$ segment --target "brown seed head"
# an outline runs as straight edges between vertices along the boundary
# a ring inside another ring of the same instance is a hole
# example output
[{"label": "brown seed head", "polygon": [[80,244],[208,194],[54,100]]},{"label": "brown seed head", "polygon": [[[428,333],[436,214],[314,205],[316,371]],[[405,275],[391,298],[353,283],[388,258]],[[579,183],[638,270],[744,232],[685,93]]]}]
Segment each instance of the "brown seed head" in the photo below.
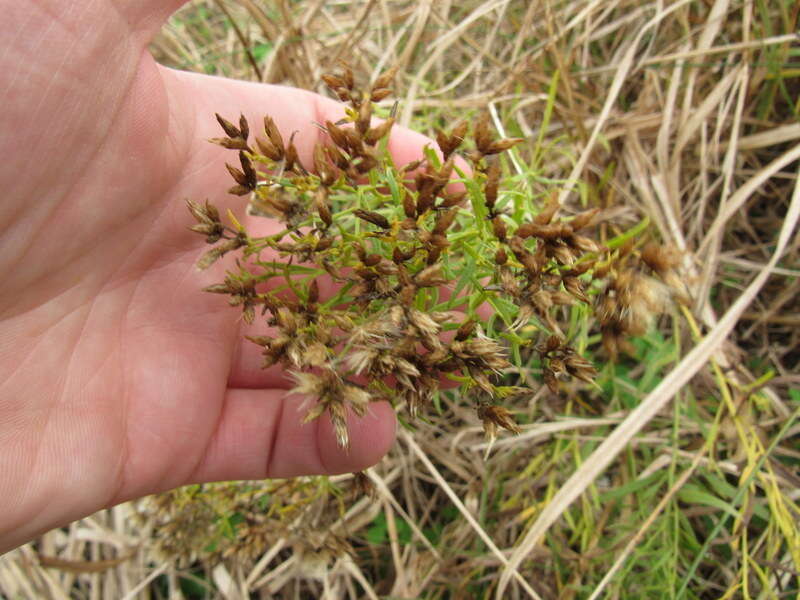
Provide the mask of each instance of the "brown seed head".
[{"label": "brown seed head", "polygon": [[474,332],[476,328],[477,323],[475,319],[471,318],[462,323],[459,327],[456,333],[455,338],[456,341],[463,341],[470,337]]},{"label": "brown seed head", "polygon": [[506,241],[507,231],[507,227],[505,223],[502,218],[498,215],[493,218],[492,221],[493,232],[495,236],[499,241],[504,242]]},{"label": "brown seed head", "polygon": [[496,429],[498,426],[515,434],[519,434],[521,430],[511,417],[511,413],[505,407],[494,405],[483,404],[478,406],[477,413],[479,418],[483,421],[485,430],[488,437],[494,438],[496,435]]},{"label": "brown seed head", "polygon": [[244,115],[242,114],[240,115],[239,124],[240,134],[241,138],[246,141],[249,136],[249,125]]},{"label": "brown seed head", "polygon": [[641,258],[644,263],[658,275],[663,278],[668,272],[676,267],[679,263],[679,258],[677,253],[666,248],[661,247],[654,243],[649,243],[641,250]]},{"label": "brown seed head", "polygon": [[264,126],[267,137],[275,148],[284,149],[284,144],[282,136],[277,126],[272,118],[268,116],[264,116]]},{"label": "brown seed head", "polygon": [[391,83],[395,76],[400,66],[396,65],[390,68],[379,76],[373,83],[371,87],[372,91],[379,89],[385,88],[389,88]]},{"label": "brown seed head", "polygon": [[433,231],[436,234],[445,234],[454,222],[458,212],[458,208],[451,208],[453,209],[443,210],[438,213]]},{"label": "brown seed head", "polygon": [[329,74],[322,74],[322,79],[327,86],[334,92],[340,88],[346,88],[345,82],[342,78],[335,75]]},{"label": "brown seed head", "polygon": [[212,138],[207,141],[212,143],[223,147],[227,149],[244,150],[248,150],[249,146],[245,140],[241,138],[229,138]]},{"label": "brown seed head", "polygon": [[353,214],[357,217],[383,229],[390,229],[390,222],[382,215],[376,212],[362,209],[356,209]]},{"label": "brown seed head", "polygon": [[257,180],[257,175],[250,159],[243,151],[239,151],[239,157],[242,171],[246,179],[246,186],[253,190],[256,186]]},{"label": "brown seed head", "polygon": [[343,86],[350,90],[352,90],[355,84],[355,81],[353,71],[347,63],[343,61],[339,61],[339,65],[341,69],[341,79],[343,83]]},{"label": "brown seed head", "polygon": [[370,127],[372,112],[372,102],[363,102],[359,108],[358,118],[355,125],[357,130],[363,135],[367,133]]},{"label": "brown seed head", "polygon": [[391,95],[392,91],[388,88],[378,88],[372,90],[370,94],[370,102],[379,102],[384,99]]},{"label": "brown seed head", "polygon": [[291,138],[290,141],[285,151],[285,168],[288,172],[294,170],[301,173],[305,171],[304,170],[300,162],[297,150]]},{"label": "brown seed head", "polygon": [[239,129],[237,128],[230,122],[225,119],[217,113],[214,114],[218,122],[226,134],[231,138],[237,138],[242,137]]},{"label": "brown seed head", "polygon": [[467,194],[467,190],[463,190],[458,192],[443,192],[441,195],[442,201],[438,207],[447,208],[457,206],[461,204],[464,200]]},{"label": "brown seed head", "polygon": [[503,139],[490,143],[483,152],[483,154],[488,155],[499,154],[524,141],[524,138],[506,138],[508,139]]},{"label": "brown seed head", "polygon": [[326,188],[319,187],[315,195],[314,202],[314,206],[321,220],[322,220],[326,227],[330,227],[333,221],[331,211],[328,202]]},{"label": "brown seed head", "polygon": [[346,150],[349,148],[348,140],[344,130],[328,119],[326,122],[326,130],[332,141],[341,149]]},{"label": "brown seed head", "polygon": [[320,142],[317,142],[314,147],[313,156],[313,163],[315,172],[317,173],[323,186],[331,186],[336,180],[336,175],[335,168],[329,162],[323,146]]},{"label": "brown seed head", "polygon": [[497,162],[493,162],[488,168],[486,182],[484,187],[485,201],[486,206],[492,211],[494,208],[498,196],[498,192],[500,177],[500,168]]},{"label": "brown seed head", "polygon": [[539,214],[535,217],[534,221],[536,224],[543,225],[549,224],[559,209],[560,207],[557,194],[553,192],[548,202]]},{"label": "brown seed head", "polygon": [[393,260],[396,264],[400,264],[412,258],[416,252],[416,249],[412,248],[408,250],[404,251],[398,247],[393,248]]},{"label": "brown seed head", "polygon": [[498,265],[504,265],[507,263],[508,257],[506,252],[503,248],[499,248],[495,253],[494,261]]},{"label": "brown seed head", "polygon": [[427,267],[418,272],[414,277],[414,283],[419,287],[434,287],[444,285],[448,280],[443,273],[443,269],[442,264],[438,263]]},{"label": "brown seed head", "polygon": [[368,130],[364,138],[364,142],[369,145],[374,146],[379,141],[388,135],[395,121],[394,117],[390,117],[378,125]]},{"label": "brown seed head", "polygon": [[577,277],[564,277],[562,281],[563,281],[565,288],[572,296],[586,303],[591,302],[585,293],[582,285],[580,281]]},{"label": "brown seed head", "polygon": [[283,147],[278,148],[267,139],[256,137],[256,144],[262,154],[273,161],[279,161],[283,159]]},{"label": "brown seed head", "polygon": [[473,134],[477,149],[482,154],[486,154],[486,150],[488,150],[492,143],[492,135],[489,126],[489,114],[484,112],[479,118],[474,128]]},{"label": "brown seed head", "polygon": [[238,168],[234,167],[228,163],[225,163],[226,168],[235,181],[240,185],[246,188],[249,188],[249,184],[247,176],[241,171]]},{"label": "brown seed head", "polygon": [[557,395],[559,391],[559,384],[555,374],[550,368],[544,368],[543,371],[543,380],[545,384],[552,393]]},{"label": "brown seed head", "polygon": [[594,208],[577,214],[570,223],[570,224],[575,231],[588,227],[594,224],[595,218],[601,210],[598,208]]}]

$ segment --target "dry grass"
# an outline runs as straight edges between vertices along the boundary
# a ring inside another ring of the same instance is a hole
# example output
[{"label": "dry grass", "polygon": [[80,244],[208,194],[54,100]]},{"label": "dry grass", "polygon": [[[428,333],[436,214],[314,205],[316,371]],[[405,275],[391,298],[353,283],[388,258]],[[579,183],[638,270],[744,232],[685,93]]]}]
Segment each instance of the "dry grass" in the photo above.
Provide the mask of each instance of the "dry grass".
[{"label": "dry grass", "polygon": [[[0,592],[9,598],[320,598],[639,598],[796,597],[800,590],[800,326],[800,238],[794,234],[800,212],[800,40],[797,35],[799,6],[790,0],[635,2],[631,0],[540,2],[502,0],[453,2],[370,0],[272,2],[195,0],[172,18],[152,47],[161,62],[182,68],[323,90],[320,75],[341,57],[368,74],[399,63],[400,121],[427,132],[488,105],[497,128],[530,141],[507,162],[520,194],[538,200],[557,190],[566,206],[598,205],[611,209],[625,226],[650,220],[652,235],[682,250],[694,305],[636,343],[637,359],[603,367],[600,389],[571,388],[559,398],[544,389],[517,410],[524,433],[499,440],[486,460],[480,427],[456,398],[442,396],[439,414],[401,437],[391,455],[368,474],[376,485],[376,497],[361,497],[348,478],[195,487],[143,503],[119,506],[82,520],[0,558]],[[581,338],[591,349],[598,338],[585,330]]]}]

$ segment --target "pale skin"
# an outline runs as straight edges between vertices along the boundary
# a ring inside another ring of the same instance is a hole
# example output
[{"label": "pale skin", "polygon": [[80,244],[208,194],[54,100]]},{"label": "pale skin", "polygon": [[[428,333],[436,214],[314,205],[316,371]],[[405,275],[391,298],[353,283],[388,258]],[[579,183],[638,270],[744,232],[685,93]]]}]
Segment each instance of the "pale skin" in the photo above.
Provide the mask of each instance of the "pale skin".
[{"label": "pale skin", "polygon": [[[260,370],[258,348],[243,338],[241,317],[221,296],[201,293],[199,288],[220,280],[225,266],[201,273],[193,265],[205,248],[202,237],[187,230],[193,222],[184,199],[210,200],[224,208],[242,201],[223,193],[231,183],[222,163],[236,156],[203,140],[222,135],[212,115],[217,111],[235,122],[243,112],[254,125],[269,113],[287,137],[294,131],[301,160],[307,164],[320,131],[310,123],[339,119],[343,109],[335,102],[297,89],[244,83],[174,71],[158,66],[146,49],[147,43],[182,0],[0,0],[4,24],[0,44],[0,282],[0,552],[6,551],[47,530],[120,502],[194,482],[350,472],[375,464],[393,443],[396,421],[390,405],[375,402],[364,419],[350,418],[350,451],[339,449],[327,418],[302,426],[301,399],[285,395],[291,384],[280,369]],[[389,146],[400,164],[418,157],[426,137],[396,127]]]}]

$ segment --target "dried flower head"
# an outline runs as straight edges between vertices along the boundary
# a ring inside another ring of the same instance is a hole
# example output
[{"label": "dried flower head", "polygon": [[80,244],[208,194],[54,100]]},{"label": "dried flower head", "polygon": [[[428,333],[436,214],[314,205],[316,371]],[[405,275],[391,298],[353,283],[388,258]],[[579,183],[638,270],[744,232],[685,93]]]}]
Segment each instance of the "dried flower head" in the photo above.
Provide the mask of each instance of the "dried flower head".
[{"label": "dried flower head", "polygon": [[316,419],[327,411],[332,422],[339,446],[343,448],[349,448],[349,435],[347,430],[346,415],[348,406],[357,416],[363,416],[371,399],[370,393],[354,384],[344,382],[338,373],[328,369],[320,375],[309,372],[289,372],[295,381],[295,387],[291,389],[289,393],[307,396],[316,403],[306,412],[303,422],[307,423]]},{"label": "dried flower head", "polygon": [[[264,367],[281,364],[295,381],[292,393],[308,396],[306,422],[328,414],[341,446],[348,447],[347,412],[363,415],[370,401],[381,398],[406,407],[412,418],[432,403],[445,376],[462,382],[462,397],[473,403],[490,439],[501,429],[520,431],[502,403],[518,388],[503,379],[518,377],[513,367],[530,367],[517,361],[539,356],[542,384],[557,394],[561,380],[590,383],[598,376],[592,361],[578,353],[566,336],[575,330],[574,316],[594,315],[605,347],[612,357],[628,348],[627,337],[641,334],[668,306],[669,297],[680,297],[677,254],[649,244],[639,252],[635,240],[616,250],[598,231],[604,212],[560,205],[556,189],[539,200],[507,189],[500,154],[524,142],[519,138],[495,139],[487,113],[435,133],[440,154],[428,147],[419,159],[398,167],[388,155],[386,141],[395,123],[376,103],[387,98],[396,67],[367,84],[344,62],[321,79],[345,105],[341,119],[311,125],[325,130],[324,141],[314,147],[307,165],[302,164],[293,138],[268,115],[253,136],[244,116],[236,124],[216,115],[225,137],[211,140],[237,154],[225,167],[233,181],[229,194],[246,197],[248,215],[278,220],[286,228],[269,236],[251,236],[230,212],[227,226],[214,205],[188,202],[196,224],[190,228],[213,245],[198,262],[203,269],[229,253],[237,253],[238,269],[205,290],[227,296],[230,304],[241,308],[245,324],[260,318],[271,334],[248,337],[262,349]],[[486,319],[489,305],[498,309],[498,316]],[[455,308],[464,308],[468,317],[454,315]],[[465,186],[449,185],[464,176]],[[465,172],[463,157],[472,165]]]}]

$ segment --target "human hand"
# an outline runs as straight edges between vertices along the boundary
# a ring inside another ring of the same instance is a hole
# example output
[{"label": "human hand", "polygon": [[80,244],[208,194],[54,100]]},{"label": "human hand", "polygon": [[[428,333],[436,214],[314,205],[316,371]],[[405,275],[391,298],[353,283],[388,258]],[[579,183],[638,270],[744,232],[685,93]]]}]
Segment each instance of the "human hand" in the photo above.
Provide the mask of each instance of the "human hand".
[{"label": "human hand", "polygon": [[[203,244],[186,227],[192,223],[183,199],[204,199],[230,186],[222,165],[224,150],[202,141],[219,135],[213,112],[233,117],[243,112],[253,124],[268,112],[286,136],[298,129],[295,141],[301,160],[308,165],[318,130],[308,124],[342,116],[340,104],[297,89],[245,83],[174,71],[157,65],[145,48],[151,37],[182,1],[47,0],[33,3],[3,0],[4,36],[0,92],[0,179],[4,192],[0,224],[0,551],[8,550],[41,532],[122,501],[193,482],[355,471],[377,462],[394,440],[395,419],[390,405],[376,402],[364,419],[350,418],[351,449],[340,450],[328,419],[301,426],[300,398],[284,398],[288,384],[279,371],[257,369],[257,349],[242,337],[240,316],[217,297],[198,290],[220,278],[220,272],[199,274],[194,267]],[[395,127],[389,147],[400,164],[415,159],[428,138]]]}]

